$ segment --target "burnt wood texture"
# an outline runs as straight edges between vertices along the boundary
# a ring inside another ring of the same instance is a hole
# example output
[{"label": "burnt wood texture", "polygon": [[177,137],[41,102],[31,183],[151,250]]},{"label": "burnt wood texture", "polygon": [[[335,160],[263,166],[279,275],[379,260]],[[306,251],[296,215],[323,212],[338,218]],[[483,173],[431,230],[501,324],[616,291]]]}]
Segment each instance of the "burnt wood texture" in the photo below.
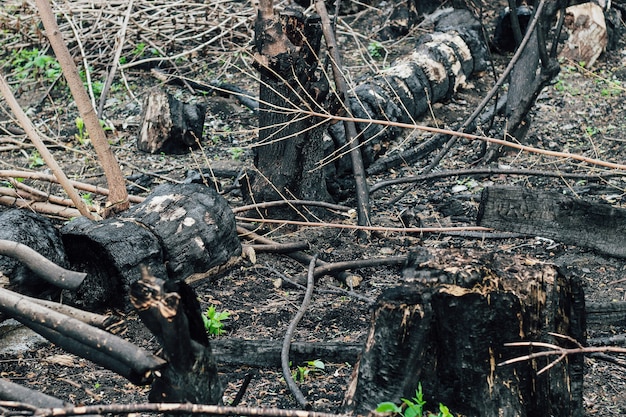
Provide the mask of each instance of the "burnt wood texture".
[{"label": "burnt wood texture", "polygon": [[537,372],[555,358],[541,358],[504,366],[498,365],[503,361],[529,354],[532,350],[527,347],[507,347],[505,342],[540,341],[558,344],[563,342],[549,333],[556,333],[570,337],[585,344],[584,296],[579,282],[562,276],[555,266],[508,254],[493,254],[467,250],[447,250],[423,249],[412,257],[411,265],[406,269],[404,285],[384,291],[374,308],[369,335],[345,399],[345,410],[361,414],[368,414],[382,401],[400,402],[400,398],[412,398],[420,382],[431,410],[441,401],[456,415],[491,417],[502,416],[536,416],[540,415],[581,416],[583,412],[582,401],[583,355],[567,357],[539,376]]},{"label": "burnt wood texture", "polygon": [[234,215],[225,199],[214,190],[203,185],[193,184],[167,184],[157,187],[144,202],[133,207],[118,217],[95,222],[81,217],[69,223],[62,229],[63,238],[68,256],[72,264],[89,273],[84,283],[77,291],[66,291],[65,298],[73,304],[90,309],[124,305],[130,285],[141,277],[142,267],[147,267],[153,274],[176,280],[183,279],[194,273],[206,271],[213,267],[224,263],[241,252],[241,245],[237,235]]},{"label": "burnt wood texture", "polygon": [[547,191],[507,186],[494,186],[483,189],[477,222],[478,225],[505,231],[517,232],[554,239],[563,243],[594,249],[605,254],[622,258],[626,257],[626,210],[602,203],[589,201],[564,195],[558,190]]}]

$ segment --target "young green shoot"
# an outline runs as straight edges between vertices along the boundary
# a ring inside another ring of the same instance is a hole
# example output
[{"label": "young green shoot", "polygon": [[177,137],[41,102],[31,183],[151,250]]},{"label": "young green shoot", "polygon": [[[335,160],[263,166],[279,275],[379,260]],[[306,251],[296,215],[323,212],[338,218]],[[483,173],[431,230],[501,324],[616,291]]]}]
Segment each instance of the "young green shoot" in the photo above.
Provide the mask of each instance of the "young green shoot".
[{"label": "young green shoot", "polygon": [[202,316],[205,328],[209,335],[215,336],[219,336],[225,333],[223,320],[227,320],[230,316],[230,312],[222,311],[224,312],[218,312],[213,304],[211,305]]}]

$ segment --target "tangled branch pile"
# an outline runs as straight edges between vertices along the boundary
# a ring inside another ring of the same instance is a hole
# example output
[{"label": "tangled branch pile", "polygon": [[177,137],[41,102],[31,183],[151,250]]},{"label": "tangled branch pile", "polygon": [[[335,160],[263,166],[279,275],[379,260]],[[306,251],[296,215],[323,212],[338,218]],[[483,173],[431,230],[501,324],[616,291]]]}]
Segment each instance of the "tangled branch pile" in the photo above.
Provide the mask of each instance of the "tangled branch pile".
[{"label": "tangled branch pile", "polygon": [[[205,59],[213,54],[217,58],[226,51],[235,51],[252,38],[252,20],[254,16],[251,4],[246,2],[196,2],[160,0],[135,0],[131,2],[124,0],[101,1],[95,0],[52,1],[61,31],[74,57],[79,57],[95,71],[103,71],[110,64],[124,32],[124,22],[128,16],[120,63],[122,69],[166,61],[173,65],[184,66],[198,57]],[[0,10],[0,30],[4,31],[8,39],[5,44],[6,52],[48,44],[42,32],[34,0],[19,1],[9,0],[13,2]]]}]

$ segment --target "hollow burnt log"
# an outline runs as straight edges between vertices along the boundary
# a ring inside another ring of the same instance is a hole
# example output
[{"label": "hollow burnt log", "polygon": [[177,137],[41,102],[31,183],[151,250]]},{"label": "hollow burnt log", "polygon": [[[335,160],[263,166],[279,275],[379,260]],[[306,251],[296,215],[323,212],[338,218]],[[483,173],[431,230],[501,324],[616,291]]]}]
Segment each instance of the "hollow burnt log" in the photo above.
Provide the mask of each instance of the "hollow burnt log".
[{"label": "hollow burnt log", "polygon": [[127,304],[130,284],[141,278],[141,265],[148,267],[155,273],[164,273],[165,269],[163,253],[159,239],[146,227],[132,219],[110,218],[97,222],[81,217],[66,224],[61,230],[70,262],[75,268],[88,272],[87,278],[82,286],[72,291],[64,291],[63,298],[68,303],[89,310],[96,310],[109,307],[121,307]]},{"label": "hollow burnt log", "polygon": [[106,307],[124,307],[130,285],[142,277],[142,267],[146,267],[154,274],[175,280],[182,279],[196,272],[204,272],[217,265],[222,264],[241,253],[241,245],[237,235],[234,216],[227,202],[213,190],[201,184],[166,184],[156,188],[144,202],[133,207],[118,217],[95,222],[80,218],[68,223],[62,230],[63,238],[68,256],[75,267],[88,272],[85,283],[75,291],[68,291],[63,295],[70,303],[92,310]]},{"label": "hollow burnt log", "polygon": [[505,360],[529,354],[528,348],[504,347],[504,343],[519,341],[540,341],[556,343],[550,332],[566,335],[584,344],[585,336],[584,298],[580,281],[563,277],[555,266],[512,255],[483,253],[469,250],[452,250],[444,251],[424,249],[413,257],[413,264],[407,271],[404,285],[388,290],[381,295],[374,309],[370,331],[361,359],[357,364],[344,404],[345,411],[368,415],[382,401],[400,402],[400,398],[411,398],[420,382],[429,404],[443,403],[456,415],[493,417],[502,415],[517,416],[549,415],[570,416],[583,416],[582,399],[583,355],[567,357],[539,376],[536,372],[553,360],[544,358],[503,366],[497,365]]}]

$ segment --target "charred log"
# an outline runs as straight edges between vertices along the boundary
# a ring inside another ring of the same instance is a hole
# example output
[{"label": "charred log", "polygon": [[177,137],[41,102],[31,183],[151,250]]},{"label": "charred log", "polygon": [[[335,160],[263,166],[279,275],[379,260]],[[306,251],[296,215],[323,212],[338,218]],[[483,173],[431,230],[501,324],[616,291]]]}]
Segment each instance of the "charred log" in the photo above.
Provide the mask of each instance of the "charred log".
[{"label": "charred log", "polygon": [[[232,339],[216,339],[211,342],[212,351],[218,363],[232,365],[244,365],[256,367],[280,367],[282,342],[277,340],[254,340]],[[315,357],[330,363],[347,363],[354,364],[363,347],[361,343],[321,342],[291,342],[289,357],[295,363],[301,363]]]},{"label": "charred log", "polygon": [[[457,90],[465,86],[468,79],[472,73],[486,69],[487,55],[486,46],[480,33],[480,24],[468,10],[454,10],[440,14],[434,23],[436,32],[421,37],[415,50],[410,54],[399,59],[390,67],[372,79],[359,84],[353,91],[353,96],[349,103],[354,117],[366,119],[387,120],[393,122],[412,123],[415,119],[426,113],[433,103],[450,99]],[[399,133],[398,128],[361,122],[358,126],[361,135],[363,159],[366,167],[375,163],[388,149],[391,142]],[[410,149],[398,157],[398,161],[411,162],[437,149],[445,139],[428,142],[416,152]],[[335,144],[335,150],[345,146],[345,132],[341,124],[337,123],[329,128],[329,132]],[[342,158],[336,167],[337,176],[341,177],[351,170],[348,158]],[[338,188],[346,188],[342,183]],[[384,160],[379,164],[387,164]]]},{"label": "charred log", "polygon": [[150,230],[158,239],[161,244],[168,275],[171,279],[182,279],[196,272],[203,272],[215,266],[222,264],[241,253],[241,245],[236,230],[234,215],[225,199],[214,190],[199,184],[166,184],[156,188],[144,202],[132,208],[124,213],[124,218],[131,219]]},{"label": "charred log", "polygon": [[130,285],[141,278],[143,266],[159,276],[169,276],[172,280],[182,279],[196,272],[204,272],[215,266],[224,263],[241,252],[241,246],[236,231],[234,216],[226,201],[213,190],[200,184],[161,185],[142,203],[125,212],[122,217],[95,222],[80,218],[69,223],[61,230],[70,261],[78,269],[89,272],[84,284],[75,291],[66,293],[66,299],[73,304],[90,309],[114,306],[122,307]]},{"label": "charred log", "polygon": [[159,239],[146,227],[132,219],[112,218],[97,222],[81,217],[68,223],[61,230],[69,259],[74,268],[87,272],[88,276],[82,286],[72,291],[64,291],[63,298],[68,303],[89,310],[96,310],[113,307],[123,308],[128,302],[128,294],[131,283],[141,278],[141,265],[148,267],[156,273],[165,273],[163,251]]},{"label": "charred log", "polygon": [[606,204],[588,201],[563,195],[557,191],[546,191],[527,189],[519,187],[495,186],[485,188],[482,194],[477,223],[480,225],[506,231],[517,232],[551,238],[567,244],[572,244],[594,249],[603,253],[622,258],[626,257],[626,210]]}]

